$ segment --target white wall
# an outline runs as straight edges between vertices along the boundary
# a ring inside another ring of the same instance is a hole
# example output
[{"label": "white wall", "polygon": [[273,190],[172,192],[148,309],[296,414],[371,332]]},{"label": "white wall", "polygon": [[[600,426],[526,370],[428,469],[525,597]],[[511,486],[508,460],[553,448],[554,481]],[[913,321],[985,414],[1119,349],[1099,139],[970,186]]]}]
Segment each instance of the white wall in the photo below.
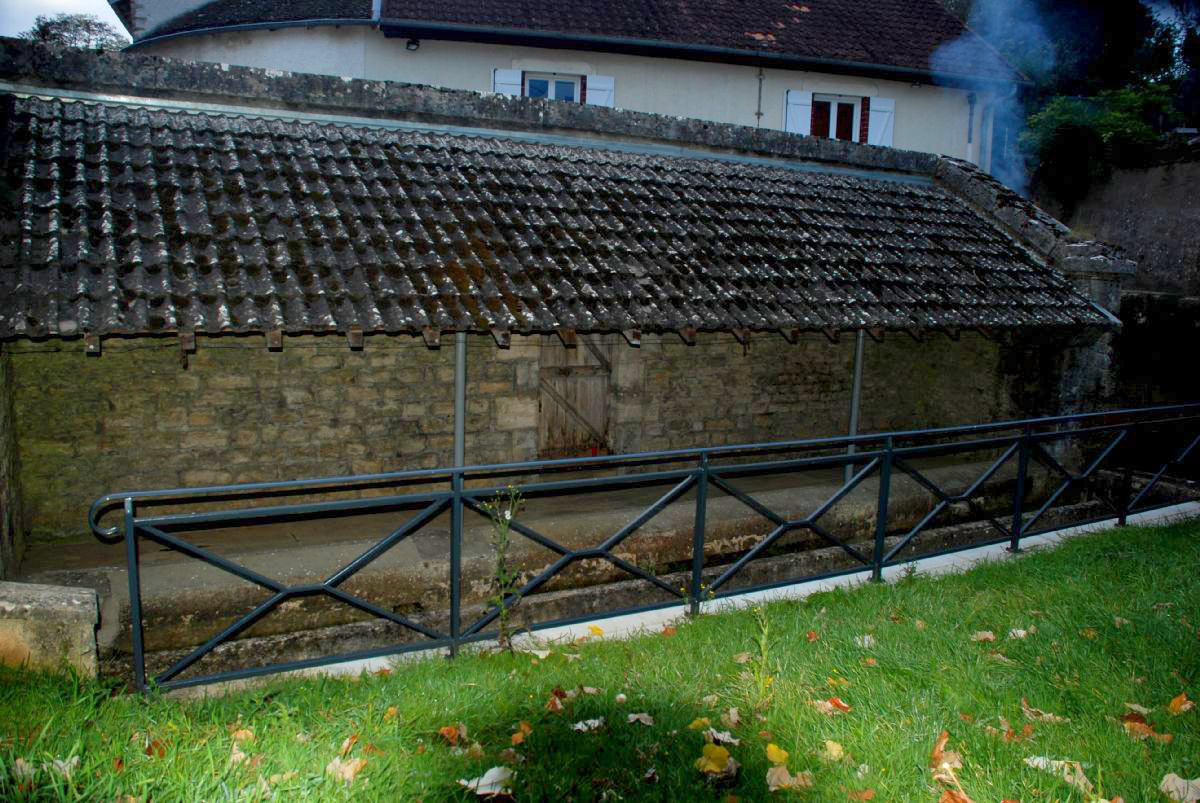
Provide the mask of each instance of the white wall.
[{"label": "white wall", "polygon": [[[615,77],[615,105],[619,108],[755,126],[760,70],[747,66],[578,51],[424,40],[417,51],[406,50],[404,39],[389,39],[365,25],[218,34],[183,38],[145,46],[144,52],[186,59],[372,79],[391,80],[490,93],[493,68],[509,68],[529,71],[608,75]],[[977,100],[973,143],[967,145],[968,91],[893,81],[766,68],[762,81],[762,127],[782,130],[786,90],[802,90],[834,94],[887,97],[896,100],[894,147],[936,153],[979,162],[982,112],[988,97],[981,92]]]}]

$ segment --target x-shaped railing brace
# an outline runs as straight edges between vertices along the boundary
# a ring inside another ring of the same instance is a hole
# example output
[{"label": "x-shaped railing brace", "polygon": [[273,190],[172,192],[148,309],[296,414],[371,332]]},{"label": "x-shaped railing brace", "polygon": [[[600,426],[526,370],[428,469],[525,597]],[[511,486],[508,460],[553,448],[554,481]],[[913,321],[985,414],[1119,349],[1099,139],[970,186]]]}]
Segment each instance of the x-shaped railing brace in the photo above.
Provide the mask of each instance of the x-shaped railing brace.
[{"label": "x-shaped railing brace", "polygon": [[839,547],[849,555],[864,564],[870,564],[870,560],[859,551],[831,534],[817,523],[820,518],[878,468],[881,461],[877,456],[869,461],[848,481],[806,518],[787,520],[748,494],[734,486],[716,472],[710,469],[709,480],[726,493],[777,525],[765,538],[749,550],[714,580],[709,586],[713,591],[723,585],[746,565],[788,532],[799,529],[810,530],[832,545]]},{"label": "x-shaped railing brace", "polygon": [[[515,519],[507,523],[512,530],[559,555],[556,561],[519,589],[504,597],[503,608],[511,608],[527,595],[534,592],[573,562],[585,559],[602,559],[633,576],[647,581],[676,597],[685,596],[654,575],[612,554],[612,550],[696,484],[697,478],[693,475],[686,477],[644,511],[596,547],[579,550],[570,550]],[[483,616],[464,631],[463,637],[478,633],[500,615],[502,605],[493,605]],[[462,501],[465,506],[491,521],[497,521],[496,516],[474,499],[466,498]]]},{"label": "x-shaped railing brace", "polygon": [[[203,561],[272,592],[271,596],[156,677],[156,682],[166,682],[177,676],[224,642],[236,636],[287,600],[296,597],[324,594],[379,618],[401,625],[432,639],[443,639],[443,635],[408,618],[382,608],[337,587],[447,508],[450,500],[442,498],[432,502],[397,529],[320,583],[293,585],[284,584],[210,551],[187,542],[154,526],[135,523],[135,531],[167,547]],[[134,622],[133,627],[141,628],[141,622]]]}]

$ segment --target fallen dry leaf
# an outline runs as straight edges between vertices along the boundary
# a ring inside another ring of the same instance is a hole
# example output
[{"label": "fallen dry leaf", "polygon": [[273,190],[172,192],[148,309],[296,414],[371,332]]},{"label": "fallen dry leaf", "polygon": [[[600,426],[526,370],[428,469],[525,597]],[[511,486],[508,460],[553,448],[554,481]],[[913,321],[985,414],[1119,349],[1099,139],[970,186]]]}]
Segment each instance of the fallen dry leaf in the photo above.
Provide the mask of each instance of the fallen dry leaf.
[{"label": "fallen dry leaf", "polygon": [[75,769],[80,765],[81,761],[80,756],[76,755],[65,760],[61,759],[53,759],[51,762],[42,764],[44,770],[47,770],[68,780],[69,781]]},{"label": "fallen dry leaf", "polygon": [[926,623],[920,619],[915,619],[914,622],[914,627],[919,631],[923,631],[926,627]]},{"label": "fallen dry leaf", "polygon": [[553,694],[545,706],[545,710],[555,713],[561,712],[563,709],[563,705],[560,698],[556,695]]},{"label": "fallen dry leaf", "polygon": [[466,738],[467,733],[464,725],[460,724],[456,726],[445,726],[439,729],[438,734],[449,746],[457,746],[460,742]]},{"label": "fallen dry leaf", "polygon": [[353,783],[356,777],[368,763],[367,759],[361,758],[346,759],[340,758],[335,758],[326,765],[325,773],[349,785]]},{"label": "fallen dry leaf", "polygon": [[1040,710],[1031,706],[1026,698],[1021,698],[1021,705],[1022,711],[1026,718],[1033,721],[1055,724],[1062,724],[1071,722],[1069,718],[1064,717]]},{"label": "fallen dry leaf", "polygon": [[359,739],[359,737],[357,733],[345,738],[340,749],[340,757],[345,758],[350,752]]},{"label": "fallen dry leaf", "polygon": [[705,717],[695,718],[688,726],[688,729],[697,730],[702,730],[710,727],[711,723],[709,718]]},{"label": "fallen dry leaf", "polygon": [[386,711],[384,715],[384,720],[389,721],[394,720],[398,714],[398,710],[396,706],[390,706]]},{"label": "fallen dry leaf", "polygon": [[974,716],[968,712],[964,712],[960,711],[959,716],[960,720],[967,723],[972,723],[974,720]]},{"label": "fallen dry leaf", "polygon": [[283,773],[272,774],[268,780],[268,784],[272,786],[287,782],[292,780],[299,776],[299,772],[294,770]]},{"label": "fallen dry leaf", "polygon": [[565,660],[569,663],[582,659],[582,654],[568,653],[565,652],[561,654]]},{"label": "fallen dry leaf", "polygon": [[943,730],[936,741],[931,753],[930,768],[936,770],[947,769],[952,770],[962,768],[961,756],[956,752],[945,750],[950,738],[950,732]]},{"label": "fallen dry leaf", "polygon": [[458,780],[458,784],[482,797],[497,797],[509,794],[513,772],[509,768],[502,766],[489,768],[482,776],[470,780],[464,779]]},{"label": "fallen dry leaf", "polygon": [[843,760],[846,756],[844,748],[840,743],[830,740],[825,740],[823,749],[817,752],[818,758],[825,762],[831,763]]},{"label": "fallen dry leaf", "polygon": [[780,766],[785,765],[789,757],[789,753],[773,743],[769,743],[765,748],[768,761],[773,765]]},{"label": "fallen dry leaf", "polygon": [[827,679],[827,684],[833,688],[844,688],[850,686],[850,681],[841,677],[828,676]]},{"label": "fallen dry leaf", "polygon": [[1118,616],[1114,616],[1113,623],[1115,628],[1121,628],[1122,626],[1130,624],[1130,621],[1122,617]]},{"label": "fallen dry leaf", "polygon": [[727,728],[733,728],[738,726],[741,722],[738,708],[735,707],[731,707],[721,714],[721,723]]},{"label": "fallen dry leaf", "polygon": [[811,789],[813,785],[813,778],[811,772],[802,772],[792,775],[785,766],[776,765],[768,769],[766,776],[769,791],[774,792],[781,790],[794,790]]},{"label": "fallen dry leaf", "polygon": [[1022,640],[1028,637],[1032,631],[1020,628],[1011,628],[1006,637],[1011,640]]},{"label": "fallen dry leaf", "polygon": [[1188,699],[1186,693],[1181,693],[1169,702],[1167,708],[1168,712],[1172,715],[1177,716],[1191,710],[1195,707],[1195,702]]},{"label": "fallen dry leaf", "polygon": [[718,744],[728,744],[734,746],[740,746],[740,740],[736,738],[728,731],[718,731],[711,727],[702,733],[707,742]]},{"label": "fallen dry leaf", "polygon": [[876,794],[874,788],[869,788],[861,790],[846,790],[848,799],[853,800],[869,801],[874,799]]},{"label": "fallen dry leaf", "polygon": [[988,630],[976,631],[970,638],[971,641],[976,642],[983,642],[988,643],[996,641],[996,637],[992,631]]},{"label": "fallen dry leaf", "polygon": [[1200,778],[1190,779],[1185,779],[1174,773],[1168,773],[1163,777],[1159,788],[1168,798],[1179,803],[1198,803],[1200,799]]},{"label": "fallen dry leaf", "polygon": [[765,730],[760,730],[757,735],[761,740],[769,742],[773,741],[773,735],[771,731]]},{"label": "fallen dry leaf", "polygon": [[614,698],[614,702],[617,704],[625,704],[627,701],[627,696],[623,693],[617,693]]},{"label": "fallen dry leaf", "polygon": [[571,726],[572,730],[584,733],[592,732],[605,726],[605,717],[596,718],[585,720],[575,723]]},{"label": "fallen dry leaf", "polygon": [[941,796],[938,799],[937,803],[974,803],[966,794],[956,789],[944,789]]},{"label": "fallen dry leaf", "polygon": [[386,755],[385,751],[371,743],[366,743],[362,750],[364,754],[371,755]]},{"label": "fallen dry leaf", "polygon": [[668,625],[661,630],[661,635],[668,638],[676,635],[677,631],[675,627]]},{"label": "fallen dry leaf", "polygon": [[1093,794],[1094,788],[1084,773],[1081,765],[1078,761],[1070,760],[1056,760],[1041,756],[1024,758],[1023,762],[1029,766],[1049,773],[1058,777],[1088,796]]},{"label": "fallen dry leaf", "polygon": [[866,667],[873,667],[877,666],[877,659],[870,657],[864,657],[860,659],[861,664]]},{"label": "fallen dry leaf", "polygon": [[642,779],[644,783],[657,783],[659,779],[658,778],[656,767],[651,767],[643,774]]},{"label": "fallen dry leaf", "polygon": [[826,700],[808,700],[808,704],[827,716],[834,716],[841,713],[847,713],[853,710],[853,708],[837,697],[833,697]]},{"label": "fallen dry leaf", "polygon": [[1079,630],[1079,635],[1089,639],[1090,640],[1097,640],[1099,633],[1095,628],[1090,627],[1086,627]]},{"label": "fallen dry leaf", "polygon": [[999,651],[993,650],[988,652],[988,657],[1000,663],[1011,666],[1015,666],[1019,663],[1011,659]]},{"label": "fallen dry leaf", "polygon": [[255,736],[252,730],[247,728],[242,728],[233,732],[232,738],[235,743],[248,742],[252,743],[255,739]]},{"label": "fallen dry leaf", "polygon": [[232,745],[229,763],[232,766],[240,765],[247,762],[248,756],[240,748],[240,746],[237,742]]},{"label": "fallen dry leaf", "polygon": [[651,727],[655,724],[652,716],[647,713],[635,713],[627,715],[627,722],[630,723],[639,722],[646,726]]},{"label": "fallen dry leaf", "polygon": [[1142,706],[1138,704],[1125,702],[1124,704],[1126,708],[1133,712],[1144,716],[1152,713],[1153,709]]},{"label": "fallen dry leaf", "polygon": [[145,754],[148,756],[158,758],[164,758],[166,755],[166,744],[157,739],[152,739],[147,745],[145,749]]},{"label": "fallen dry leaf", "polygon": [[526,760],[524,756],[519,753],[512,747],[509,747],[502,750],[498,753],[498,759],[507,763],[522,763]]},{"label": "fallen dry leaf", "polygon": [[702,756],[696,760],[695,765],[698,770],[716,780],[722,780],[731,779],[736,776],[740,764],[731,756],[726,748],[712,743],[706,743],[703,748]]},{"label": "fallen dry leaf", "polygon": [[873,648],[876,644],[876,639],[871,633],[855,637],[855,643],[857,647],[865,649]]},{"label": "fallen dry leaf", "polygon": [[587,628],[592,637],[603,637],[605,631],[600,627],[596,625],[591,625]]},{"label": "fallen dry leaf", "polygon": [[[1167,733],[1158,733],[1149,725],[1143,721],[1139,721],[1134,719],[1127,719],[1122,722],[1124,728],[1129,736],[1137,741],[1149,739],[1162,744],[1169,744],[1174,738],[1173,734]],[[1136,714],[1130,714],[1129,716],[1141,716]]]},{"label": "fallen dry leaf", "polygon": [[702,703],[707,706],[715,706],[719,701],[718,695],[714,694],[710,694],[701,698]]},{"label": "fallen dry leaf", "polygon": [[375,671],[373,674],[378,677],[385,677],[389,676],[393,674],[393,670],[389,668],[382,668]]},{"label": "fallen dry leaf", "polygon": [[740,664],[745,664],[749,663],[752,657],[750,652],[742,652],[733,656],[733,662]]},{"label": "fallen dry leaf", "polygon": [[811,643],[816,642],[819,638],[819,634],[815,631],[807,631],[806,635],[807,641]]}]

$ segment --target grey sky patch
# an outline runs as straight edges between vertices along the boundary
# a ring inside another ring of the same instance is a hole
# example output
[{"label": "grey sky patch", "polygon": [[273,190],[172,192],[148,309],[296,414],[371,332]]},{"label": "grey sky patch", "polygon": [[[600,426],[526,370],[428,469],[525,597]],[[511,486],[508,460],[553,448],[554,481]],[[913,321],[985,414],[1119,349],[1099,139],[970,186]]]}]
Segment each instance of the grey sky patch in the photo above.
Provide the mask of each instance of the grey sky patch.
[{"label": "grey sky patch", "polygon": [[21,0],[0,0],[0,35],[13,37],[32,27],[37,15],[52,17],[62,13],[75,14],[90,14],[109,24],[119,32],[126,33],[125,28],[105,0],[37,0],[37,2],[21,2]]}]

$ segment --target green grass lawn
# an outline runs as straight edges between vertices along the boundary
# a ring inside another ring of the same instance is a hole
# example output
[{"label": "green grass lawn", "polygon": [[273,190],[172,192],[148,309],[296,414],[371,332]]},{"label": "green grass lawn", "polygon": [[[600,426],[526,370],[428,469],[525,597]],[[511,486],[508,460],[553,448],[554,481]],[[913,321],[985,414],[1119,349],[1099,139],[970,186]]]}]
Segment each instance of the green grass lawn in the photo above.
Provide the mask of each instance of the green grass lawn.
[{"label": "green grass lawn", "polygon": [[[944,792],[930,771],[930,754],[942,730],[963,764],[952,772],[973,801],[1095,800],[1052,774],[1027,766],[1024,757],[1078,760],[1099,797],[1139,801],[1169,800],[1158,788],[1164,774],[1200,777],[1200,707],[1173,716],[1167,705],[1180,694],[1200,699],[1200,523],[1157,528],[1127,528],[1074,539],[1062,546],[938,579],[913,575],[893,585],[868,585],[747,611],[710,615],[680,623],[674,633],[610,642],[599,636],[579,645],[549,645],[552,655],[486,654],[403,663],[390,674],[336,679],[275,680],[260,688],[220,698],[180,700],[115,693],[103,685],[7,672],[0,677],[0,798],[109,800],[343,799],[418,800],[476,799],[455,783],[504,764],[516,771],[511,785],[516,800],[868,800],[933,801]],[[727,750],[741,766],[736,777],[719,783],[697,769],[705,736],[688,726],[701,717],[741,741]],[[811,789],[768,792],[768,742],[787,752],[790,773],[810,772]],[[1126,702],[1153,709],[1143,717],[1155,735],[1137,741],[1125,726]],[[349,785],[326,772],[353,736],[344,761],[367,760]],[[1070,721],[1032,721],[1022,712],[1022,697],[1033,707]],[[810,702],[839,698],[853,710],[830,715]],[[463,725],[467,734],[455,750],[438,729]],[[605,725],[580,733],[572,724],[603,717]],[[546,709],[556,690],[568,692],[558,713]],[[68,778],[51,763],[79,758]],[[511,747],[520,722],[530,726],[523,744]],[[845,756],[829,761],[827,740],[841,746]],[[730,707],[737,707],[740,725],[721,724]],[[995,642],[972,640],[977,631],[992,631]],[[762,622],[768,625],[765,664],[761,652]],[[1033,632],[1022,639],[1007,637],[1014,627]],[[649,713],[653,726],[627,719]],[[235,743],[244,760],[231,763]]]}]

